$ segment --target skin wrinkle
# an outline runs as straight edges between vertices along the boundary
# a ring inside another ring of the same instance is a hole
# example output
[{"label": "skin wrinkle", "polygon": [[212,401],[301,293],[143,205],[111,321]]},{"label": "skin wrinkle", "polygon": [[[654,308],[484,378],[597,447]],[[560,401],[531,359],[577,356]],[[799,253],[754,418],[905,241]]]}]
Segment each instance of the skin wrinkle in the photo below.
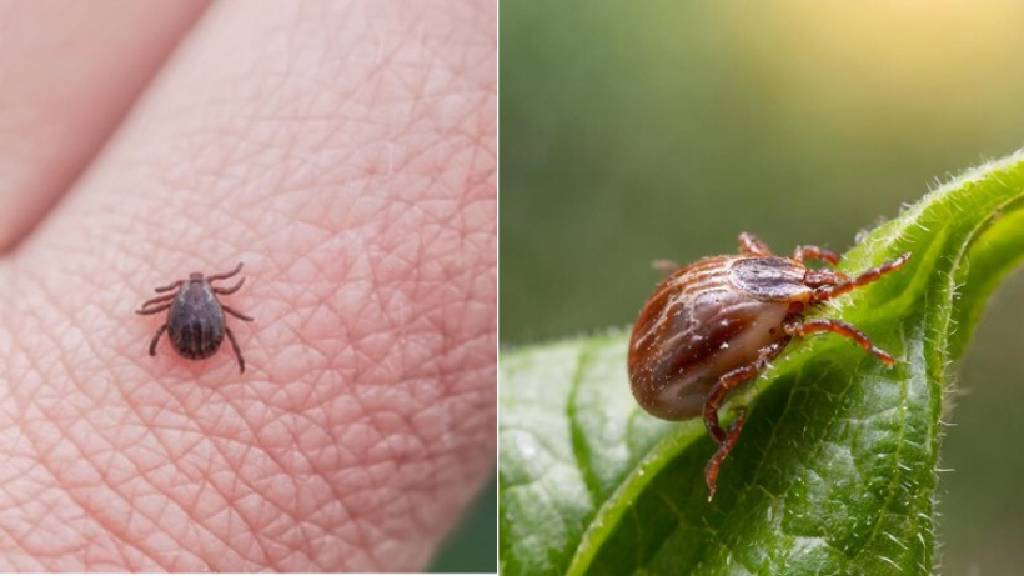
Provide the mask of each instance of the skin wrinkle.
[{"label": "skin wrinkle", "polygon": [[[227,457],[224,450],[219,446],[218,437],[211,437],[209,433],[202,431],[197,440],[196,445],[202,443],[204,439],[213,439],[210,443],[214,449],[209,451],[209,457],[201,459],[206,461],[211,472],[217,468],[215,464],[217,455],[223,458]],[[211,482],[209,485],[199,484],[199,491],[211,488],[215,495],[227,503],[232,500],[231,491],[224,489]],[[240,481],[238,477],[234,476],[234,485],[236,492],[239,484],[243,484],[251,493],[256,491],[242,481]],[[191,480],[196,481],[202,478],[202,469],[199,473],[194,475],[187,475]],[[249,559],[253,562],[268,562],[267,557],[258,557]],[[243,515],[240,520],[244,523],[252,530],[253,526]],[[205,526],[206,524],[201,516],[196,515],[195,518],[201,525]],[[190,454],[192,450],[183,451],[183,455]],[[170,450],[169,443],[164,443],[165,447]],[[187,510],[189,509],[181,502],[183,509]],[[231,508],[227,506],[228,513],[231,514]],[[281,510],[281,512],[287,515],[287,510]],[[181,456],[174,458],[177,460],[182,460]],[[257,545],[260,541],[257,537]]]},{"label": "skin wrinkle", "polygon": [[[24,407],[18,411],[27,415],[23,421],[22,430],[25,437],[30,440],[33,449],[38,456],[35,461],[43,463],[43,468],[50,477],[58,481],[55,483],[59,485],[59,480],[57,472],[53,468],[46,465],[45,454],[39,454],[43,451],[40,445],[41,440],[33,440],[32,427],[31,426],[34,420],[31,416],[38,416],[39,410],[33,405]],[[55,549],[52,554],[58,553]],[[69,495],[69,491],[63,493]],[[75,508],[75,505],[69,508]]]},{"label": "skin wrinkle", "polygon": [[[38,2],[26,3],[0,0],[0,99],[0,204],[6,208],[0,213],[0,251],[8,251],[53,204],[88,163],[181,36],[206,7],[198,0],[151,2],[145,9],[115,1],[102,0],[83,6],[59,2]],[[118,82],[109,82],[109,70],[118,70]]]},{"label": "skin wrinkle", "polygon": [[[414,3],[391,7],[338,3],[349,22],[302,7],[299,27],[276,29],[279,15],[247,16],[251,29],[220,32],[239,7],[217,5],[133,117],[146,130],[125,129],[79,188],[14,260],[2,263],[3,291],[20,303],[0,324],[35,334],[11,344],[37,369],[30,379],[10,365],[0,367],[25,410],[16,417],[38,434],[63,437],[100,480],[72,489],[60,475],[76,470],[57,467],[30,492],[53,483],[60,498],[78,494],[58,515],[79,517],[76,567],[103,565],[139,568],[418,569],[488,469],[494,450],[495,159],[493,27],[454,54],[442,42],[467,42],[443,10]],[[149,296],[151,288],[197,268],[212,274],[233,262],[244,258],[250,282],[228,302],[258,318],[253,325],[233,325],[252,368],[240,380],[227,350],[200,364],[180,360],[163,341],[154,359],[144,349],[160,320],[132,318],[129,306]],[[245,55],[224,78],[199,84],[209,97],[179,94],[191,82],[193,53]],[[12,498],[0,490],[0,534],[10,530]],[[106,514],[113,496],[127,494],[127,518]],[[69,399],[82,412],[48,423]],[[159,209],[141,189],[161,188]],[[352,68],[373,51],[379,60]],[[136,432],[131,442],[121,436],[126,428]]]},{"label": "skin wrinkle", "polygon": [[[26,397],[26,401],[31,403],[28,407],[38,407],[45,417],[40,420],[42,426],[50,427],[61,422],[62,418],[54,411],[63,409],[67,404],[59,402],[64,393],[53,394],[50,398],[37,393]],[[111,532],[117,534],[108,521],[104,521],[104,515],[99,513],[100,510],[91,507],[89,499],[76,496],[78,490],[89,487],[69,485],[71,478],[57,469],[50,469],[50,472],[59,485],[63,485],[68,492],[90,516],[100,520],[100,525]],[[24,427],[26,435],[31,441],[35,437],[33,443],[39,456],[39,460],[45,464],[50,456],[49,451],[42,448],[39,444],[44,441],[41,436],[32,434],[32,428]],[[166,568],[151,552],[146,552],[132,544],[129,540],[122,537],[121,540],[125,545],[143,551],[154,564]],[[70,459],[75,462],[90,462],[87,450],[78,447],[78,452],[86,458],[74,457]],[[65,434],[65,437],[71,440],[71,444],[79,447],[74,434]],[[39,380],[45,382],[55,380],[54,376],[43,374]],[[67,422],[66,426],[72,426],[82,419],[66,418]],[[44,310],[50,309],[44,303],[39,306],[35,306],[31,309]],[[102,440],[102,435],[93,435],[93,441]],[[41,327],[45,327],[47,323],[40,323]],[[116,495],[119,491],[115,490],[111,493]],[[128,513],[133,512],[129,506]],[[18,412],[26,412],[24,408]],[[45,294],[40,291],[37,295]],[[48,403],[40,405],[44,401]]]},{"label": "skin wrinkle", "polygon": [[[102,522],[103,515],[99,509],[95,509],[90,506],[88,500],[77,499],[83,509],[90,513],[90,515],[101,519],[101,525],[108,530],[113,531],[109,522]],[[72,495],[74,495],[74,487],[68,485],[68,479],[57,471],[51,469],[51,472],[58,484],[64,484],[69,490]],[[170,567],[156,559],[152,553],[139,550],[143,552],[147,555],[148,559],[164,569],[169,569]],[[50,308],[43,302],[36,306],[32,306],[31,309],[42,310],[46,310]],[[121,540],[126,546],[133,547],[130,541],[122,537]],[[89,458],[74,458],[75,461],[89,462]],[[48,422],[58,421],[53,415],[49,415]],[[79,448],[79,452],[85,457],[87,454],[86,450]],[[44,450],[40,459],[45,462],[46,455]],[[197,566],[200,568],[207,568],[206,563],[202,563]],[[94,358],[93,353],[97,350],[91,350],[88,358]],[[96,435],[92,437],[102,440],[102,435]],[[209,536],[216,538],[216,533],[210,533]],[[69,422],[74,423],[78,419],[70,419]],[[133,404],[129,403],[127,407],[134,408]],[[41,326],[46,326],[46,322],[40,322]],[[157,523],[147,516],[148,519],[155,524]],[[30,400],[36,400],[38,397],[31,397]],[[40,291],[36,293],[41,295],[45,293]],[[60,408],[60,405],[54,404],[55,407]],[[74,444],[73,436],[69,436]],[[117,489],[112,492],[117,495]],[[89,341],[83,340],[87,345]],[[157,488],[156,483],[152,487]],[[46,378],[41,378],[41,380],[46,380]],[[165,449],[169,448],[165,445]]]}]

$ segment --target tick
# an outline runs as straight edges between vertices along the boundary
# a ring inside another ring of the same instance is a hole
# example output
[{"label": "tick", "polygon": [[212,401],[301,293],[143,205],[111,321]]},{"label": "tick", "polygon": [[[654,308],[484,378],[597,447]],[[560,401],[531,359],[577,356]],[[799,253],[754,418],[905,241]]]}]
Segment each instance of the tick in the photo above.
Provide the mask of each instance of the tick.
[{"label": "tick", "polygon": [[166,330],[173,346],[180,356],[193,360],[205,359],[213,355],[219,347],[226,334],[232,345],[241,373],[245,372],[245,362],[233,333],[225,321],[225,312],[245,321],[253,321],[252,317],[247,316],[220,302],[218,296],[232,294],[240,289],[246,280],[243,276],[237,283],[229,287],[215,286],[211,283],[233,277],[241,271],[243,264],[241,261],[231,272],[206,276],[199,272],[192,272],[187,280],[178,280],[168,285],[155,288],[157,293],[172,292],[146,301],[136,313],[142,315],[151,315],[167,310],[166,322],[159,328],[150,343],[149,354],[154,357],[159,339]]},{"label": "tick", "polygon": [[850,339],[890,367],[896,362],[892,356],[874,345],[866,335],[845,321],[824,319],[804,319],[804,314],[826,301],[873,282],[905,265],[912,256],[909,252],[851,278],[831,268],[808,269],[804,260],[814,260],[833,266],[839,262],[836,253],[814,246],[798,246],[791,257],[774,256],[765,243],[746,231],[739,236],[739,255],[709,256],[683,268],[663,261],[655,265],[670,272],[643,307],[633,329],[628,352],[628,369],[632,391],[640,406],[656,417],[668,420],[683,420],[702,415],[707,430],[718,448],[705,467],[705,478],[711,500],[716,492],[718,469],[737,442],[746,417],[743,408],[727,431],[719,425],[718,411],[729,393],[740,385],[756,377],[794,338],[817,332],[831,332]]}]

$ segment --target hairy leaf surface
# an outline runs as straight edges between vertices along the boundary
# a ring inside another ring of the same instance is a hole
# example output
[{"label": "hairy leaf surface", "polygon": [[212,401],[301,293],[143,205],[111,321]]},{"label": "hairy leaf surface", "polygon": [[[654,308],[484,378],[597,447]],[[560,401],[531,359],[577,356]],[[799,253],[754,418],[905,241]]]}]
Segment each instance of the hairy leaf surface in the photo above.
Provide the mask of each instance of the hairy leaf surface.
[{"label": "hairy leaf surface", "polygon": [[715,501],[707,503],[702,468],[714,449],[699,420],[677,423],[658,421],[640,410],[630,394],[626,371],[627,330],[502,352],[500,445],[501,563],[504,574],[928,574],[934,557],[934,498],[940,419],[950,362],[961,355],[993,289],[1024,256],[1024,154],[1019,153],[978,168],[930,193],[894,219],[863,235],[856,247],[845,255],[839,268],[851,274],[910,250],[914,257],[905,268],[824,307],[820,316],[845,319],[859,327],[899,360],[891,370],[844,339],[828,335],[811,336],[794,343],[752,386],[746,400],[752,409],[739,444],[724,464]]}]

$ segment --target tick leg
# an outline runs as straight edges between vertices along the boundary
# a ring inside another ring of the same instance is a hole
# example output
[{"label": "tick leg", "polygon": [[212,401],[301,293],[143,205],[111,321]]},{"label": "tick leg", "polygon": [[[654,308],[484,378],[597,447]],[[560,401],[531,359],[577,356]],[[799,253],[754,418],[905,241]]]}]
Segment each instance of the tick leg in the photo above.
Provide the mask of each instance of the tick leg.
[{"label": "tick leg", "polygon": [[717,444],[721,445],[727,438],[727,432],[719,425],[718,411],[721,407],[727,394],[741,384],[756,376],[762,368],[760,362],[756,361],[750,364],[737,368],[721,376],[711,390],[705,402],[703,410],[703,416],[706,428]]},{"label": "tick leg", "polygon": [[253,321],[254,318],[241,313],[226,305],[221,305],[222,309],[226,312],[242,320],[247,321]]},{"label": "tick leg", "polygon": [[746,418],[746,408],[738,408],[736,418],[726,434],[722,442],[718,443],[718,448],[706,465],[705,470],[705,478],[708,489],[708,502],[712,500],[717,490],[717,478],[722,463],[738,441],[742,428]]},{"label": "tick leg", "polygon": [[240,373],[244,373],[245,369],[245,363],[244,358],[241,353],[240,348],[231,329],[225,326],[225,331],[230,341],[237,359],[240,369]]},{"label": "tick leg", "polygon": [[845,322],[837,320],[821,319],[791,322],[783,326],[786,333],[793,336],[804,336],[808,334],[819,332],[831,332],[852,340],[864,349],[877,357],[886,365],[891,366],[895,364],[894,358],[888,353],[874,345],[867,335]]},{"label": "tick leg", "polygon": [[[910,259],[912,255],[909,251],[896,258],[870,269],[853,278],[831,285],[825,285],[815,288],[811,296],[811,302],[816,303],[831,299],[849,292],[858,287],[874,282],[883,276],[904,266]],[[812,271],[816,273],[825,271]]]},{"label": "tick leg", "polygon": [[162,335],[167,329],[168,325],[166,323],[160,327],[152,339],[150,345],[149,350],[150,356],[155,356],[156,352],[156,347],[159,340]]},{"label": "tick leg", "polygon": [[718,445],[717,451],[708,462],[705,471],[705,478],[709,491],[709,502],[717,491],[717,477],[721,464],[737,443],[745,418],[745,411],[740,413],[728,431],[721,428],[717,413],[729,392],[745,382],[753,378],[767,366],[770,361],[780,353],[788,339],[767,345],[759,351],[757,360],[721,375],[710,391],[704,405],[703,415],[706,428]]},{"label": "tick leg", "polygon": [[177,294],[167,294],[169,295],[159,296],[148,300],[142,304],[140,308],[143,309],[150,305],[171,300],[177,296]]},{"label": "tick leg", "polygon": [[135,311],[136,314],[143,315],[150,315],[158,313],[164,311],[168,309],[172,306],[173,302],[168,302],[150,309],[142,308]]},{"label": "tick leg", "polygon": [[213,281],[226,279],[231,277],[239,273],[243,266],[243,262],[239,262],[237,266],[230,272],[207,276],[206,280],[211,282]]},{"label": "tick leg", "polygon": [[236,284],[232,286],[227,288],[219,287],[212,287],[213,291],[217,294],[226,295],[232,294],[241,288],[245,281],[247,277],[242,277]]},{"label": "tick leg", "polygon": [[178,289],[184,282],[182,279],[171,284],[153,289],[157,292],[165,292]]},{"label": "tick leg", "polygon": [[816,246],[799,245],[795,249],[792,258],[802,263],[806,260],[819,261],[825,262],[833,266],[838,264],[839,258],[837,254],[832,251]]},{"label": "tick leg", "polygon": [[765,243],[752,233],[746,232],[742,232],[739,236],[738,240],[739,250],[742,255],[751,256],[768,256],[772,255],[772,251]]}]

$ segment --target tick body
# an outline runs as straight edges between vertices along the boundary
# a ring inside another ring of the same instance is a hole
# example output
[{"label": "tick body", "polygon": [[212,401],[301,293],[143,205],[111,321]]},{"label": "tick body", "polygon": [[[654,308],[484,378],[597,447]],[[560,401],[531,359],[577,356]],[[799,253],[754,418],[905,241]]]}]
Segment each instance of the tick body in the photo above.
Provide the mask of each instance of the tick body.
[{"label": "tick body", "polygon": [[245,372],[245,362],[233,333],[226,323],[225,312],[245,321],[253,321],[252,317],[247,316],[220,302],[218,296],[233,294],[244,284],[244,277],[231,287],[214,286],[213,282],[228,279],[238,274],[243,266],[241,261],[233,271],[205,277],[201,272],[192,272],[188,280],[181,280],[155,289],[157,293],[170,292],[146,301],[136,313],[146,315],[167,311],[166,321],[157,331],[151,341],[149,351],[151,356],[155,356],[159,338],[166,332],[175,350],[183,357],[193,360],[205,359],[213,355],[227,336],[231,343],[241,372]]},{"label": "tick body", "polygon": [[628,353],[628,367],[632,391],[639,404],[652,415],[666,420],[683,420],[703,415],[706,428],[719,447],[704,471],[710,499],[715,495],[719,466],[737,442],[746,416],[742,409],[728,431],[719,425],[718,411],[732,390],[757,376],[794,337],[816,332],[832,332],[850,339],[888,365],[895,363],[892,356],[875,346],[866,335],[843,321],[819,319],[804,320],[804,314],[823,302],[870,283],[904,265],[910,258],[909,252],[853,278],[829,268],[808,269],[803,261],[816,259],[832,266],[838,262],[837,254],[812,246],[799,246],[791,257],[774,256],[765,244],[747,232],[739,236],[740,255],[706,257],[684,268],[663,262],[657,265],[670,273],[643,307],[634,327]]}]

